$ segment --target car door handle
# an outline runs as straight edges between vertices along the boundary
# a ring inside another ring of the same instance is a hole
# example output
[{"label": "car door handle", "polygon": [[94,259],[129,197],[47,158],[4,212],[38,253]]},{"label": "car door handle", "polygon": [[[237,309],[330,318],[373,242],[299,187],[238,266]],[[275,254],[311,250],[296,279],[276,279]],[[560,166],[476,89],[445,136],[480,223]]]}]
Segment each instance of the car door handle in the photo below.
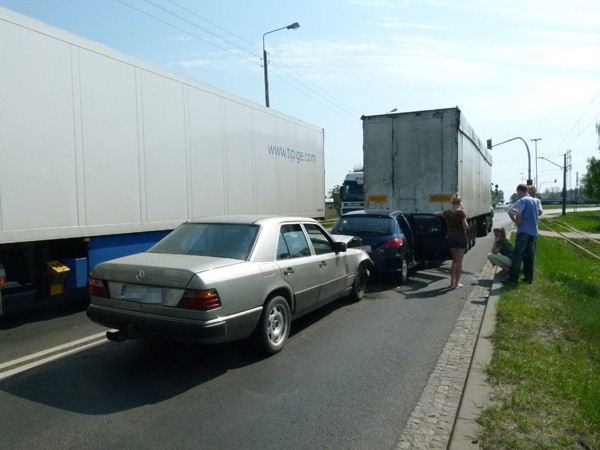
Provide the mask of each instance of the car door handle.
[{"label": "car door handle", "polygon": [[324,261],[322,261],[319,263],[319,267],[322,268],[327,266],[327,263]]},{"label": "car door handle", "polygon": [[283,275],[292,275],[294,272],[293,268],[289,267],[290,268],[285,269],[283,273],[285,274]]}]

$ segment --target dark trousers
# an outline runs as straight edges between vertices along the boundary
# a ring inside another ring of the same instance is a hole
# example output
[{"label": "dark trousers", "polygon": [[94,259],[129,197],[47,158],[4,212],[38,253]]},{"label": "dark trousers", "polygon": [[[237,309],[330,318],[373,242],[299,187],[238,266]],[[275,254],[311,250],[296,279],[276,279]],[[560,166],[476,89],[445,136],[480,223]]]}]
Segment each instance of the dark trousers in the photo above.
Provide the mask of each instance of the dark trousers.
[{"label": "dark trousers", "polygon": [[515,245],[512,258],[512,262],[510,270],[509,279],[511,281],[517,282],[521,268],[521,264],[523,263],[524,281],[529,282],[533,281],[534,266],[537,237],[524,233],[517,233]]}]

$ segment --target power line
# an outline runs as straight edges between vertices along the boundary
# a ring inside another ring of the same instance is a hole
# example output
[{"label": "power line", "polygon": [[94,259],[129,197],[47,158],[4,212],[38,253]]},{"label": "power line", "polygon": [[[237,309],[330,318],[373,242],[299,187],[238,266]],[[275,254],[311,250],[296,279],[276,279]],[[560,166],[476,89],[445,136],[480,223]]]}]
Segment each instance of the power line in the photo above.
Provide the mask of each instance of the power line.
[{"label": "power line", "polygon": [[[246,56],[188,31],[154,15],[129,4],[122,0],[115,0],[118,2],[161,23],[228,53],[262,67],[260,57],[254,52],[257,48],[254,44],[216,24],[172,0],[166,0],[173,5],[240,41],[249,45],[253,51],[231,40],[216,32],[212,31],[185,17],[151,0],[142,0],[147,4],[176,19],[211,36],[219,41],[237,49]],[[276,69],[272,73],[302,94],[333,112],[349,120],[356,121],[360,114],[316,85],[293,69],[283,63],[271,64],[270,68]]]},{"label": "power line", "polygon": [[[345,104],[328,93],[313,83],[294,69],[283,63],[278,63],[285,67],[285,69],[280,68],[276,65],[271,64],[271,67],[275,66],[279,70],[286,73],[286,69],[292,73],[287,72],[287,76],[296,80],[298,77],[304,80],[308,85],[300,81],[297,82],[303,86],[311,92],[317,95],[325,98],[337,108],[346,114],[348,114],[354,119],[360,116],[360,112],[352,111],[351,107]],[[214,23],[192,11],[184,7],[172,0],[167,0],[172,4],[180,8],[190,14],[211,25],[259,50],[254,44],[241,37]],[[154,3],[148,0],[143,0],[149,3]],[[280,77],[283,80],[287,82],[286,78]],[[308,95],[308,96],[314,100],[314,97]],[[263,61],[263,65],[267,62]]]},{"label": "power line", "polygon": [[[131,5],[122,0],[114,0],[132,9],[153,19],[168,26],[208,44],[213,46],[219,49],[232,54],[240,58],[240,55],[226,48],[220,46],[208,40],[196,35],[173,24],[163,20],[149,13]],[[253,64],[257,64],[256,61],[245,58],[245,59]]]},{"label": "power line", "polygon": [[[299,77],[309,84],[304,87],[311,92],[319,96],[325,97],[338,108],[346,113],[352,108],[336,99],[324,90],[320,88],[294,69],[280,62],[276,64],[271,63],[271,66],[287,74],[288,77],[295,79]],[[260,50],[256,45],[196,13],[172,0],[166,0],[170,3],[176,6],[191,15],[230,35],[256,49]],[[353,111],[349,114],[355,119],[360,116],[359,112]],[[143,0],[147,2],[166,12],[164,8],[155,5],[155,3],[149,0]],[[228,40],[225,41],[247,52],[247,50]],[[207,31],[214,36],[220,37],[214,33]],[[286,81],[284,77],[279,77],[283,80]],[[280,64],[285,68],[279,68]],[[304,85],[301,81],[297,83]],[[253,56],[258,57],[255,53]],[[337,106],[342,104],[343,107]],[[169,12],[167,13],[175,15]],[[181,17],[177,15],[175,17]],[[186,20],[184,21],[192,23]],[[292,72],[292,74],[286,71]],[[313,99],[315,98],[309,95]],[[201,27],[201,29],[206,30]]]},{"label": "power line", "polygon": [[[307,85],[301,81],[295,76],[289,73],[290,68],[284,64],[282,65],[286,68],[282,68],[277,64],[271,63],[269,67],[274,67],[284,74],[282,75],[275,73],[273,74],[286,83],[290,85],[305,95],[336,113],[340,115],[343,115],[350,120],[357,121],[360,116],[360,114],[350,110],[332,96],[322,93],[322,90],[314,85]],[[322,98],[326,102],[332,106],[328,106],[322,101],[317,99],[312,95],[310,93]],[[308,92],[304,92],[295,84],[298,84]]]},{"label": "power line", "polygon": [[575,129],[581,121],[585,115],[594,103],[600,94],[600,89],[595,95],[571,129],[563,139],[556,149],[556,151],[561,151],[561,148],[567,147],[571,147],[573,144],[583,133],[600,115],[600,113],[597,114],[592,121],[585,126],[575,137],[570,144],[563,147],[563,145],[567,139]]},{"label": "power line", "polygon": [[334,103],[331,103],[332,107],[328,105],[324,102],[306,92],[304,92],[287,78],[275,73],[274,75],[276,76],[292,87],[311,99],[325,107],[331,111],[339,115],[343,115],[350,120],[357,121],[358,117],[346,111],[338,105]]},{"label": "power line", "polygon": [[[153,6],[161,11],[186,23],[191,26],[200,30],[224,42],[239,49],[244,52],[248,53],[252,56],[256,56],[243,47],[234,42],[224,38],[216,33],[213,32],[208,29],[197,24],[174,12],[173,12],[151,0],[142,0],[146,3]],[[176,2],[170,2],[190,13],[190,11],[175,3]],[[204,20],[202,17],[196,14],[192,13],[196,16]],[[207,22],[212,24],[212,22],[206,21]]]},{"label": "power line", "polygon": [[[313,86],[313,88],[310,87],[306,88],[318,95],[326,98],[337,107],[354,118],[355,119],[361,116],[361,113],[353,110],[352,107],[344,103],[330,94],[326,91],[310,81],[310,80],[298,72],[294,69],[284,63],[277,63],[282,65],[285,69],[278,68],[284,72],[288,71],[287,72],[289,77],[294,79],[301,78],[307,82],[308,84]],[[288,73],[292,71],[292,74]]]},{"label": "power line", "polygon": [[261,50],[255,44],[240,37],[220,26],[214,23],[192,11],[171,0],[167,0],[172,4],[176,6],[190,14],[211,25],[223,31],[228,34],[229,34],[253,47],[258,50]]},{"label": "power line", "polygon": [[586,129],[594,123],[596,122],[596,121],[600,116],[600,112],[579,132],[579,133],[567,147],[572,147],[573,143],[581,136]]}]

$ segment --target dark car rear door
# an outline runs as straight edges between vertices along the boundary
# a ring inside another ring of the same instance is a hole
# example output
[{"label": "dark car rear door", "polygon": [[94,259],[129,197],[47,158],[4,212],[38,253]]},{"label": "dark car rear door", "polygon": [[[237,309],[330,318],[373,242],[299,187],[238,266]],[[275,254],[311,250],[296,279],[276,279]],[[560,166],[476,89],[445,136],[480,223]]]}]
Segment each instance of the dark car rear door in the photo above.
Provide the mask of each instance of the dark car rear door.
[{"label": "dark car rear door", "polygon": [[408,244],[407,255],[409,263],[416,259],[415,252],[415,238],[413,230],[414,225],[404,213],[399,213],[396,217],[398,224],[407,244]]},{"label": "dark car rear door", "polygon": [[414,246],[415,258],[418,261],[437,261],[449,259],[450,255],[449,249],[447,244],[445,224],[443,219],[433,214],[420,214],[416,213],[408,216],[413,226],[414,238],[415,248]]}]

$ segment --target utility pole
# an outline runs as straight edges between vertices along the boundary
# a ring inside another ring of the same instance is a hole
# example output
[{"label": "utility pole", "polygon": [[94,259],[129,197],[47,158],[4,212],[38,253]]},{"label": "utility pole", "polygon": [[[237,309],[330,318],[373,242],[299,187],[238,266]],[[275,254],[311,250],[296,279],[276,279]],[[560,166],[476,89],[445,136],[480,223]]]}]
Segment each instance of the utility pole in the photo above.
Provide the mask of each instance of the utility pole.
[{"label": "utility pole", "polygon": [[263,34],[263,60],[264,74],[265,96],[265,106],[270,107],[269,91],[268,74],[268,64],[267,53],[265,45],[265,35],[278,31],[286,29],[296,29],[300,27],[297,21],[289,25],[273,30],[267,32]]},{"label": "utility pole", "polygon": [[530,141],[534,141],[535,145],[535,178],[534,185],[536,188],[537,190],[538,186],[538,177],[537,158],[538,160],[537,153],[537,141],[542,140],[542,138],[533,138],[535,139],[530,139]]},{"label": "utility pole", "polygon": [[567,191],[566,187],[567,175],[567,153],[565,153],[564,156],[563,178],[563,194],[562,215],[566,215],[566,195]]},{"label": "utility pole", "polygon": [[567,153],[566,153],[562,156],[564,156],[564,162],[562,167],[558,164],[544,157],[539,157],[539,159],[543,159],[560,168],[563,170],[563,186],[562,197],[563,195],[562,204],[562,215],[566,215],[566,196],[567,188],[566,190],[567,170]]},{"label": "utility pole", "polygon": [[579,182],[579,173],[577,170],[576,174],[575,201],[574,211],[577,211],[578,200],[579,196],[579,188],[578,190]]}]

